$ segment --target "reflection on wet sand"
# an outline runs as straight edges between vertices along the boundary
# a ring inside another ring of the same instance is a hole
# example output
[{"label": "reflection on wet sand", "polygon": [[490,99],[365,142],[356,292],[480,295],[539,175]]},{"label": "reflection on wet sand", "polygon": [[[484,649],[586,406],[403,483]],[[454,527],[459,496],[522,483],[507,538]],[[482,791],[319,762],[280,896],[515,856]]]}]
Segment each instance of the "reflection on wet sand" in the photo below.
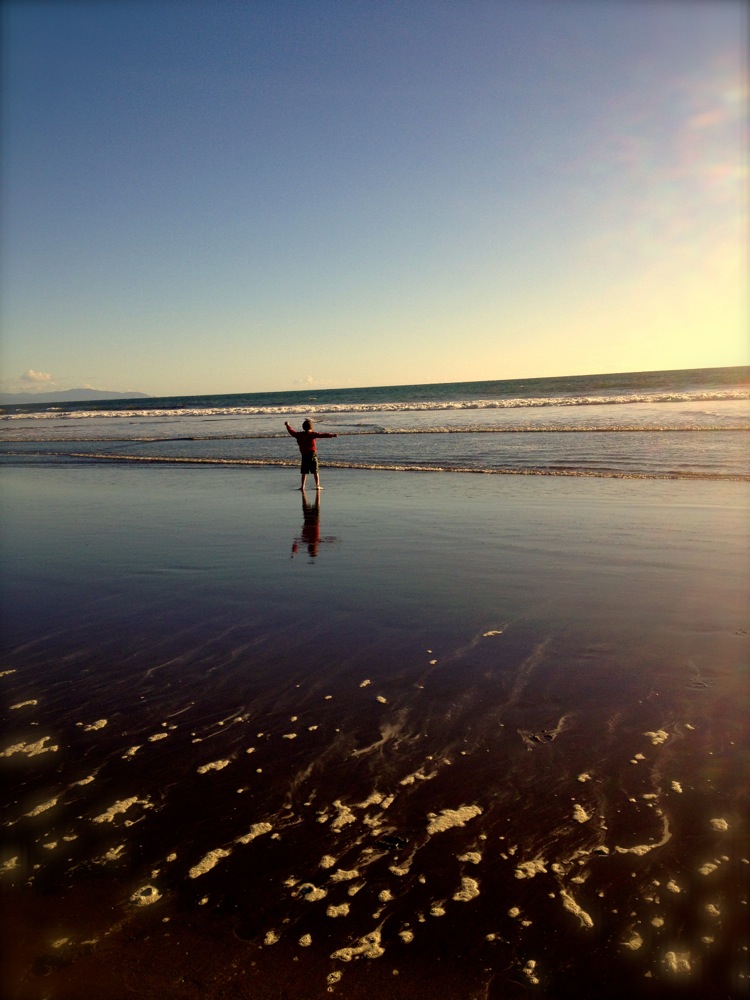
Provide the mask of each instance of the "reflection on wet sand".
[{"label": "reflection on wet sand", "polygon": [[309,502],[304,490],[301,491],[302,501],[303,522],[300,535],[295,538],[292,547],[292,559],[299,552],[300,546],[305,546],[311,559],[317,557],[321,543],[332,543],[338,540],[335,536],[321,537],[320,521],[321,505],[321,497],[320,492],[316,490],[314,502]]}]

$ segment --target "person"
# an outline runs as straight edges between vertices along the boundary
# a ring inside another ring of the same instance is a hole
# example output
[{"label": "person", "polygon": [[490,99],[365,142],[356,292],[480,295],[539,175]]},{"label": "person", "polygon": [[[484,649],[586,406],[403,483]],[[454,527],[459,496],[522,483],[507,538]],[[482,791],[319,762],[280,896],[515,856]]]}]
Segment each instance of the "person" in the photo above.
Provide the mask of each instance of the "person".
[{"label": "person", "polygon": [[335,438],[339,436],[334,433],[317,432],[313,430],[312,422],[307,418],[303,423],[303,431],[295,431],[285,420],[285,426],[289,434],[297,440],[301,455],[301,484],[300,489],[304,492],[307,475],[312,473],[317,490],[321,490],[316,443],[318,438]]}]

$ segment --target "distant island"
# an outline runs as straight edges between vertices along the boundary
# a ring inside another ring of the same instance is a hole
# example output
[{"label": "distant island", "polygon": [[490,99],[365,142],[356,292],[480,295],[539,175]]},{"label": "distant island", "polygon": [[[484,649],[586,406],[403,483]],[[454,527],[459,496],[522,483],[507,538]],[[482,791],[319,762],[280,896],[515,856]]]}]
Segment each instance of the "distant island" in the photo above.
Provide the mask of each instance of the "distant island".
[{"label": "distant island", "polygon": [[0,393],[0,405],[8,405],[36,403],[46,404],[102,400],[125,399],[137,399],[150,398],[147,394],[133,391],[125,392],[118,392],[84,388],[53,392]]}]

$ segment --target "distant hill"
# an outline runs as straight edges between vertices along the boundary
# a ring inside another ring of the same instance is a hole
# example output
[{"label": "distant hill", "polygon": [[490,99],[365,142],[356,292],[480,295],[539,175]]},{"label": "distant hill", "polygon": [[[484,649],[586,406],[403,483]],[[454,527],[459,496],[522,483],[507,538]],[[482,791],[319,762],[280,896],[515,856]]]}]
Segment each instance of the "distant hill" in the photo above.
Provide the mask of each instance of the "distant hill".
[{"label": "distant hill", "polygon": [[50,404],[101,400],[150,398],[147,394],[133,391],[125,392],[118,392],[103,390],[81,388],[55,392],[0,393],[0,405],[9,405],[35,403]]}]

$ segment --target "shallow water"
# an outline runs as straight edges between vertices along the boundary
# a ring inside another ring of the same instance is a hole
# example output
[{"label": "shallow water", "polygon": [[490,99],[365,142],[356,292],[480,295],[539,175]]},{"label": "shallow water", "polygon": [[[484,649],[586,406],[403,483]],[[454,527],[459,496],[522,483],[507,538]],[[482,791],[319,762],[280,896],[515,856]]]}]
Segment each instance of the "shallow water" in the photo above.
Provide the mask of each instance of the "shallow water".
[{"label": "shallow water", "polygon": [[[750,481],[749,417],[747,393],[743,388],[734,399],[688,394],[685,398],[644,401],[637,392],[614,404],[607,395],[584,403],[576,396],[545,401],[505,397],[501,409],[482,399],[409,403],[396,398],[388,404],[347,403],[343,409],[322,409],[316,420],[317,429],[338,437],[320,442],[321,459],[325,467],[409,472],[430,470],[464,473],[634,478],[732,479]],[[296,466],[300,458],[282,424],[283,411],[268,406],[246,411],[239,407],[213,410],[121,410],[24,413],[0,417],[0,454],[6,462],[26,457],[51,461],[79,460],[128,462],[281,465]]]},{"label": "shallow water", "polygon": [[196,467],[33,465],[5,470],[2,586],[4,734],[0,762],[14,788],[5,804],[2,886],[19,947],[7,978],[18,999],[81,997],[81,984],[112,983],[112,969],[122,969],[122,990],[98,995],[279,996],[282,988],[309,996],[482,996],[568,995],[733,997],[746,982],[746,787],[736,779],[747,762],[748,489],[745,483],[422,476],[331,470],[318,508],[311,492],[304,510],[292,470]]}]

